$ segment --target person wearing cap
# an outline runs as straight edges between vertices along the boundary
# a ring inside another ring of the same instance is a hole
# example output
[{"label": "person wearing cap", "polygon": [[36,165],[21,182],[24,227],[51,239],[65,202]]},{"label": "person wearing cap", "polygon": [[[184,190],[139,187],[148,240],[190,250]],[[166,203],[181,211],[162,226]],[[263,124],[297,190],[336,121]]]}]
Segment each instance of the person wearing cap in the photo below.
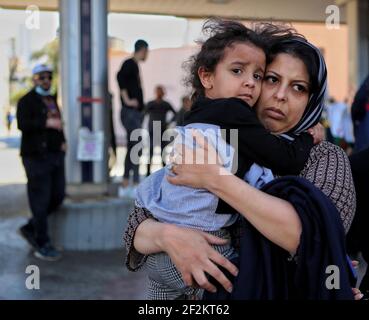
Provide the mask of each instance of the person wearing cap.
[{"label": "person wearing cap", "polygon": [[42,64],[37,64],[32,71],[34,87],[18,101],[17,116],[18,128],[22,133],[20,153],[27,178],[27,189],[29,204],[32,216],[28,223],[20,228],[19,232],[34,249],[34,255],[38,258],[51,261],[58,260],[62,254],[54,248],[50,242],[47,217],[60,206],[65,196],[65,180],[64,159],[66,148],[66,142],[63,130],[63,123],[61,113],[57,103],[56,95],[50,92],[53,73],[52,67]]},{"label": "person wearing cap", "polygon": [[117,79],[120,90],[121,101],[122,105],[121,112],[121,121],[126,131],[127,137],[127,151],[124,163],[124,173],[122,185],[119,191],[119,196],[124,196],[126,192],[130,193],[129,185],[129,181],[131,170],[133,174],[133,182],[136,186],[139,182],[139,168],[138,159],[130,153],[136,142],[130,139],[131,133],[136,129],[141,128],[143,117],[143,112],[144,107],[142,87],[140,77],[138,62],[146,60],[148,53],[148,43],[145,41],[140,39],[135,42],[135,49],[132,57],[124,61],[119,72],[117,74]]}]

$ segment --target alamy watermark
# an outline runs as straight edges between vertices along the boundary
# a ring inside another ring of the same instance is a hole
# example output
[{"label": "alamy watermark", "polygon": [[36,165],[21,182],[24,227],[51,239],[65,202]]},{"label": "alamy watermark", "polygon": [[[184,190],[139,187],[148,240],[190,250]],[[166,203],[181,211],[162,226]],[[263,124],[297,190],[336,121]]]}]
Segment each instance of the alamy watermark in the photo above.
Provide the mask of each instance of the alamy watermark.
[{"label": "alamy watermark", "polygon": [[[165,141],[165,146],[162,152],[161,156],[164,161],[169,154],[172,161],[169,161],[170,164],[219,164],[228,169],[225,171],[221,170],[220,174],[236,173],[238,168],[238,157],[234,155],[238,153],[238,129],[232,129],[228,130],[216,128],[195,129],[202,135],[207,144],[207,148],[200,147],[196,139],[193,135],[194,129],[185,128],[179,132],[173,129],[161,130],[161,121],[154,121],[152,131],[145,129],[135,129],[127,139],[132,142],[136,142],[130,151],[129,157],[132,163],[137,165],[142,164],[150,164],[151,158],[142,159],[141,156],[145,147],[150,148],[150,142],[155,146],[160,144]],[[230,144],[226,144],[224,137]]]},{"label": "alamy watermark", "polygon": [[25,25],[27,29],[32,30],[39,30],[40,28],[40,11],[38,6],[36,5],[29,5],[26,9],[26,16]]},{"label": "alamy watermark", "polygon": [[328,15],[325,21],[326,26],[328,30],[340,29],[340,10],[338,6],[336,5],[330,5],[326,7],[325,13]]},{"label": "alamy watermark", "polygon": [[330,275],[326,278],[325,285],[328,290],[330,290],[334,289],[339,290],[340,288],[340,271],[338,266],[334,265],[330,265],[326,267],[326,269],[325,273]]},{"label": "alamy watermark", "polygon": [[28,265],[26,268],[25,273],[30,275],[26,277],[25,285],[28,290],[39,290],[40,288],[40,270],[38,266],[34,265]]}]

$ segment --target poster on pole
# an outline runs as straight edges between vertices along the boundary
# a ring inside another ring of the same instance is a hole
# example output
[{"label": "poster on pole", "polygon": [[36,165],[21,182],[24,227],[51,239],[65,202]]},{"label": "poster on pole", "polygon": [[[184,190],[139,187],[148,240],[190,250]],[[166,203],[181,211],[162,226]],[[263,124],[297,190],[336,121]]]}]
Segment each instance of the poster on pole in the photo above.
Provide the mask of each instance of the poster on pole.
[{"label": "poster on pole", "polygon": [[79,128],[78,145],[77,159],[80,161],[102,161],[103,158],[104,135],[103,131],[97,131],[93,132],[85,127]]}]

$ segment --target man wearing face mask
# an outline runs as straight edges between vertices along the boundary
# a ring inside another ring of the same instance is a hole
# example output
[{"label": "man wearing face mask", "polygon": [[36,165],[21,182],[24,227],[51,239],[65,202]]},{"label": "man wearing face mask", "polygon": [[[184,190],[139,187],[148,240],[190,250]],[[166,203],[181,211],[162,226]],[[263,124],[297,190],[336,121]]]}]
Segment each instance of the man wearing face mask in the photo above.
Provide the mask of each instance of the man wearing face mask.
[{"label": "man wearing face mask", "polygon": [[57,103],[56,96],[50,92],[53,72],[49,66],[41,64],[35,66],[32,72],[34,88],[19,100],[17,108],[17,117],[18,127],[22,134],[20,153],[27,177],[27,193],[32,216],[28,223],[20,228],[19,232],[35,250],[34,255],[38,258],[50,261],[58,260],[62,255],[51,245],[48,233],[47,217],[61,205],[65,195],[65,182],[64,159],[66,148],[66,142],[63,130],[63,123],[61,113]]}]

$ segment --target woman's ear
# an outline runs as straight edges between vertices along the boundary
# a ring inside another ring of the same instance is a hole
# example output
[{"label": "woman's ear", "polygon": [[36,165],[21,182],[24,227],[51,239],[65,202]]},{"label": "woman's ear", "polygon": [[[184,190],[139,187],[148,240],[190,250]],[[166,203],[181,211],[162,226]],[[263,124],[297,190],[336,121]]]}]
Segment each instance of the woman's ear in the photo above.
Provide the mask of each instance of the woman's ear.
[{"label": "woman's ear", "polygon": [[213,73],[208,71],[206,71],[204,67],[200,67],[198,70],[198,75],[201,82],[204,88],[209,90],[213,88]]}]

